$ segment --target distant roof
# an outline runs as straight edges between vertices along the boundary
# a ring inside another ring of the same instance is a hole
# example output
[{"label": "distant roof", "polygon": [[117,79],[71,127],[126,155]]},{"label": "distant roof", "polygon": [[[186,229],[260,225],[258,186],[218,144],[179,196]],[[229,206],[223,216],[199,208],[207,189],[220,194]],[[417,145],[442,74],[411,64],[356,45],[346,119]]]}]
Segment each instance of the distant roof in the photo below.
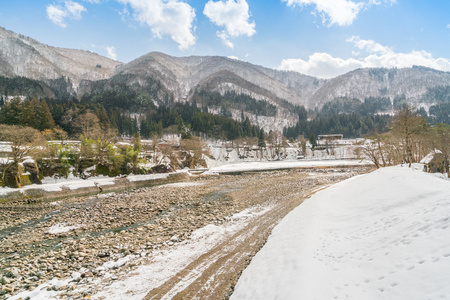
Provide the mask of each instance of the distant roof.
[{"label": "distant roof", "polygon": [[326,135],[318,135],[318,139],[320,140],[321,139],[333,138],[337,138],[341,139],[343,138],[343,134],[330,134]]},{"label": "distant roof", "polygon": [[7,142],[0,142],[0,153],[11,153],[12,151],[11,144],[13,143]]},{"label": "distant roof", "polygon": [[443,153],[439,150],[435,150],[431,152],[423,158],[420,162],[420,163],[425,164],[429,164],[433,159],[436,154],[438,154]]}]

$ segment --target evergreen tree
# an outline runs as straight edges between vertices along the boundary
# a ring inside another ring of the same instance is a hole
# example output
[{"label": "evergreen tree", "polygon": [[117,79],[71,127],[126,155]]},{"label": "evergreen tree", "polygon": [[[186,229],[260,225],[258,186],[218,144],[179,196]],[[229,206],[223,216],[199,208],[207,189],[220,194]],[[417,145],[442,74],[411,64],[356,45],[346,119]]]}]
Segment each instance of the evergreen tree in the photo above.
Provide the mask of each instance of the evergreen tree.
[{"label": "evergreen tree", "polygon": [[28,99],[27,99],[22,103],[21,108],[21,113],[19,117],[20,119],[20,125],[35,128],[37,128],[38,122],[36,118],[35,110],[34,107],[34,103]]},{"label": "evergreen tree", "polygon": [[265,138],[265,133],[263,129],[261,128],[258,135],[258,147],[262,148],[266,147]]},{"label": "evergreen tree", "polygon": [[21,99],[16,97],[17,98],[13,98],[10,102],[5,103],[1,110],[0,111],[0,123],[6,124],[9,125],[20,125],[22,120],[21,121],[22,107],[22,101]]},{"label": "evergreen tree", "polygon": [[36,128],[40,131],[42,131],[46,129],[52,129],[55,127],[55,123],[53,119],[52,115],[47,104],[45,100],[40,101],[40,102],[36,100],[34,106],[37,124]]},{"label": "evergreen tree", "polygon": [[96,114],[99,120],[101,128],[104,130],[108,129],[110,126],[110,121],[106,112],[105,108],[102,104],[98,104],[99,108],[98,106],[97,112]]},{"label": "evergreen tree", "polygon": [[311,133],[309,137],[309,141],[313,148],[315,148],[317,145],[316,139],[314,133]]}]

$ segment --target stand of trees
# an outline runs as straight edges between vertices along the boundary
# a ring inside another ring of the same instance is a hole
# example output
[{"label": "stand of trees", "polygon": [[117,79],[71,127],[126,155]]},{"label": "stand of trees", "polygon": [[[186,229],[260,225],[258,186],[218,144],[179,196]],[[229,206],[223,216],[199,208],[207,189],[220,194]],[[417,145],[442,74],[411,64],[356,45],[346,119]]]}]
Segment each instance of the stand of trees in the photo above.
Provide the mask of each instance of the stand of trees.
[{"label": "stand of trees", "polygon": [[233,109],[250,112],[256,115],[265,116],[276,116],[277,109],[275,105],[271,104],[264,100],[257,100],[250,96],[243,94],[238,94],[235,92],[225,92],[223,96],[218,92],[207,92],[203,90],[199,92],[195,91],[192,97],[192,100],[195,106],[199,105],[203,112],[208,112],[208,107],[221,107],[223,116],[231,117],[230,109]]},{"label": "stand of trees", "polygon": [[373,131],[380,131],[382,132],[387,130],[390,116],[382,115],[361,115],[360,113],[338,114],[327,114],[319,113],[313,120],[299,120],[295,126],[285,128],[283,134],[288,138],[295,138],[301,135],[308,138],[312,132],[316,136],[322,134],[342,134],[347,138],[361,137]]},{"label": "stand of trees", "polygon": [[78,101],[74,99],[69,101],[60,101],[49,99],[32,99],[23,101],[19,98],[15,98],[9,102],[4,103],[0,110],[0,124],[27,126],[42,131],[55,128],[59,128],[67,132],[69,137],[78,138],[81,133],[86,136],[86,132],[92,132],[95,123],[103,131],[110,129],[116,130],[119,135],[131,136],[138,134],[145,138],[149,138],[156,134],[161,135],[166,130],[178,134],[186,128],[193,133],[202,133],[215,138],[233,139],[241,137],[249,137],[258,136],[259,128],[250,124],[248,118],[238,121],[222,116],[204,112],[194,105],[178,103],[170,107],[162,105],[157,108],[153,106],[149,107],[138,114],[129,111],[117,106],[112,102],[106,108],[103,104],[90,101]]},{"label": "stand of trees", "polygon": [[418,162],[429,153],[439,154],[437,161],[440,171],[444,173],[450,173],[449,167],[450,153],[450,125],[441,123],[434,125],[428,124],[426,118],[422,116],[410,107],[405,105],[397,112],[392,121],[391,131],[383,133],[372,133],[367,136],[366,140],[359,145],[358,151],[368,158],[375,164],[377,168],[402,163],[406,163],[410,166],[414,163]]},{"label": "stand of trees", "polygon": [[[310,118],[308,120],[305,114],[299,114],[299,122],[295,125],[284,129],[284,135],[289,138],[295,138],[299,135],[303,135],[306,139],[312,132],[316,135],[323,134],[343,134],[346,138],[358,137],[362,137],[373,132],[387,132],[393,119],[391,114],[402,109],[408,105],[406,97],[402,95],[394,98],[392,104],[389,98],[385,97],[368,97],[362,102],[356,99],[338,98],[324,105],[320,111],[308,111]],[[423,108],[416,110],[411,109],[412,113],[420,115],[424,117],[428,123],[435,125],[441,123],[450,124],[450,86],[445,87],[438,87],[428,90],[423,100],[435,103],[431,105],[428,112]]]}]

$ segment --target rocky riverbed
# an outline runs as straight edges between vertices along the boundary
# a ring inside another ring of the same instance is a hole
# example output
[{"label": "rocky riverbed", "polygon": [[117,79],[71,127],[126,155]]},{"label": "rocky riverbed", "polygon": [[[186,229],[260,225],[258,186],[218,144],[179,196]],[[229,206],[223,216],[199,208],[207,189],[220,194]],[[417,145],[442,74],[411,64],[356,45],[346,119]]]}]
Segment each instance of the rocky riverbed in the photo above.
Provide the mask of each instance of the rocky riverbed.
[{"label": "rocky riverbed", "polygon": [[[145,258],[157,249],[169,248],[189,239],[193,231],[208,224],[221,224],[228,221],[230,216],[245,209],[259,205],[266,205],[281,195],[296,195],[306,186],[312,187],[335,182],[369,170],[361,168],[339,168],[315,170],[294,170],[201,177],[194,177],[185,182],[130,190],[119,193],[101,194],[88,197],[63,198],[51,201],[34,201],[30,199],[0,204],[0,299],[6,299],[24,290],[31,290],[55,278],[46,288],[58,292],[58,297],[64,299],[81,299],[96,293],[100,287],[88,284],[100,278],[106,284],[119,279],[128,270],[137,267],[130,258],[140,257],[139,264],[147,263]],[[58,284],[58,280],[66,280],[66,284]],[[80,292],[79,286],[86,287]]]}]

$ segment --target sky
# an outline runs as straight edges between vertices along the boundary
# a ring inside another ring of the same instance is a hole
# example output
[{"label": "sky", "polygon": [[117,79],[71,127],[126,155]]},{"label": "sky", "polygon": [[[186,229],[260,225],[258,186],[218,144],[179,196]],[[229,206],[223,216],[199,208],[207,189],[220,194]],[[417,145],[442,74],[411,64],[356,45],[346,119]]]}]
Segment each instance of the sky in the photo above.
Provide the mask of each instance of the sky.
[{"label": "sky", "polygon": [[152,51],[158,51],[177,57],[197,55],[224,56],[275,69],[290,70],[321,78],[331,78],[355,69],[370,67],[400,68],[418,65],[450,72],[450,1],[444,0],[202,0],[0,0],[0,26],[20,34],[26,35],[51,46],[91,51],[126,63]]}]

